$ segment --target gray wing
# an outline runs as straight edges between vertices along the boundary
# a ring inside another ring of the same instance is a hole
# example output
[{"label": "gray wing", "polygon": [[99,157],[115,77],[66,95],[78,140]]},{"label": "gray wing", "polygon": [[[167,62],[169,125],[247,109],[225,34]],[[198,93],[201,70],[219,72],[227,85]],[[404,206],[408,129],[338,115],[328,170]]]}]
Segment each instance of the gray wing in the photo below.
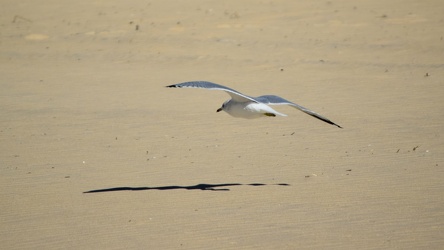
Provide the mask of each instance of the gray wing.
[{"label": "gray wing", "polygon": [[202,88],[212,90],[222,90],[228,93],[231,97],[233,99],[236,101],[243,102],[250,101],[257,102],[254,98],[243,94],[237,91],[232,89],[215,83],[204,81],[189,81],[191,82],[186,82],[167,86],[165,87],[172,88]]},{"label": "gray wing", "polygon": [[323,121],[332,125],[334,125],[340,128],[343,128],[325,117],[322,116],[317,113],[297,104],[296,104],[278,96],[272,95],[263,95],[265,96],[261,96],[254,98],[258,102],[270,105],[289,105],[305,113]]}]

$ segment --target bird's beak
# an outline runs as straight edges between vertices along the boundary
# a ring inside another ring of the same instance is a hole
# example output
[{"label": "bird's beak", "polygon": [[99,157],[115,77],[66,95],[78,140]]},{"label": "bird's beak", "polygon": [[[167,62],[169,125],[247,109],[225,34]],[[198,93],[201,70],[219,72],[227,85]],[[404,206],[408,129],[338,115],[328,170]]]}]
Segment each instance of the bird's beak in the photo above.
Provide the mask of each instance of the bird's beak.
[{"label": "bird's beak", "polygon": [[222,108],[218,108],[220,109],[217,109],[217,113],[218,112],[222,111]]}]

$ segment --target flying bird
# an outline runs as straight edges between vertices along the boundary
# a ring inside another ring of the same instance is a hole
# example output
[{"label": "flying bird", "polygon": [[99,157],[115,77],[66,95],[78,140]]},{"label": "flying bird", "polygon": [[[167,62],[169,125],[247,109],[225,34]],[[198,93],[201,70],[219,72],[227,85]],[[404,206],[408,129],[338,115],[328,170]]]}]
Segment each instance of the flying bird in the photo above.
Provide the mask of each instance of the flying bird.
[{"label": "flying bird", "polygon": [[224,91],[230,95],[231,99],[224,102],[217,112],[224,111],[234,117],[250,119],[267,116],[271,117],[280,116],[288,116],[278,112],[268,105],[289,105],[307,114],[332,125],[343,128],[337,124],[313,111],[275,95],[265,95],[257,97],[253,97],[245,95],[233,89],[214,83],[206,81],[191,81],[167,86],[167,88],[200,88],[212,90],[220,90]]}]

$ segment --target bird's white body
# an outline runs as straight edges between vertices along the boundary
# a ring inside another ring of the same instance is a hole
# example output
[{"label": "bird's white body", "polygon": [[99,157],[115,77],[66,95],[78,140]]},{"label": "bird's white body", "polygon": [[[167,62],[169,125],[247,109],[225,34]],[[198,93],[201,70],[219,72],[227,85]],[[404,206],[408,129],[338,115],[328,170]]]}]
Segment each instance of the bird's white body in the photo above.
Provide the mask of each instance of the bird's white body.
[{"label": "bird's white body", "polygon": [[238,102],[232,99],[230,99],[224,103],[222,107],[219,111],[222,110],[226,112],[230,115],[234,117],[241,118],[252,119],[261,117],[266,116],[286,116],[286,115],[278,112],[273,109],[267,105],[262,103],[250,102],[251,101],[245,102]]}]

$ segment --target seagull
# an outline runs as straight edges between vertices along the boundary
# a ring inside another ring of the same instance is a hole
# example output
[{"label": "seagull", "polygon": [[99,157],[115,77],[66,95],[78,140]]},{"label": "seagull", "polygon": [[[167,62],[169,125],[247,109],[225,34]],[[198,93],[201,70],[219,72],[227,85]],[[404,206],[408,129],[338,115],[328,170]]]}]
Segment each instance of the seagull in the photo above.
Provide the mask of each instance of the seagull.
[{"label": "seagull", "polygon": [[207,81],[191,81],[165,86],[168,88],[200,88],[212,90],[220,90],[224,91],[231,96],[231,99],[224,102],[217,112],[224,111],[234,117],[250,119],[268,116],[270,117],[281,116],[288,116],[273,109],[268,105],[288,105],[329,124],[342,128],[342,127],[337,124],[313,111],[275,95],[266,95],[255,97],[248,96],[228,87]]}]

